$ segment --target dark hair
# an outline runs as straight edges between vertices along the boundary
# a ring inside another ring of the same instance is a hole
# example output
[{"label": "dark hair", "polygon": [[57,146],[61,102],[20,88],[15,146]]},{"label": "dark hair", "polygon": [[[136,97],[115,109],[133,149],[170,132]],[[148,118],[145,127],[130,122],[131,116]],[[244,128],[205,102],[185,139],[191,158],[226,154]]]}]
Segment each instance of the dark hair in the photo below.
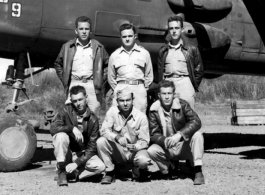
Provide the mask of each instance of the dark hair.
[{"label": "dark hair", "polygon": [[161,88],[166,88],[170,87],[173,88],[173,92],[175,92],[175,84],[171,81],[167,80],[163,80],[158,84],[159,86],[158,90],[159,88],[159,93]]},{"label": "dark hair", "polygon": [[133,30],[134,34],[136,34],[136,30],[134,26],[133,25],[129,23],[124,23],[126,24],[122,24],[119,29],[120,33],[124,30],[131,29]]},{"label": "dark hair", "polygon": [[81,16],[77,18],[75,22],[76,29],[78,27],[78,23],[81,22],[88,22],[90,25],[90,29],[92,29],[92,22],[90,18],[86,16]]},{"label": "dark hair", "polygon": [[83,93],[85,97],[86,95],[86,91],[84,87],[79,85],[71,87],[70,92],[70,96],[73,95],[77,95],[79,93]]},{"label": "dark hair", "polygon": [[172,16],[168,18],[168,24],[173,21],[175,21],[180,22],[181,26],[182,29],[183,27],[183,18],[179,16],[175,15],[176,16]]}]

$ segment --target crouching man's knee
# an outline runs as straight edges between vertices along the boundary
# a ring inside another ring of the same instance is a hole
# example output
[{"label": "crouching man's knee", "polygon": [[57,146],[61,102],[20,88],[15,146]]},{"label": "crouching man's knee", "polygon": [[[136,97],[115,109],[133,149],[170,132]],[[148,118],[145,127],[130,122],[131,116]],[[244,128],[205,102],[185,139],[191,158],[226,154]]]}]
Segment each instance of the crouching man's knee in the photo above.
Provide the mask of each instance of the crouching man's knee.
[{"label": "crouching man's knee", "polygon": [[69,144],[70,140],[69,141],[69,136],[65,133],[61,132],[56,134],[53,136],[53,142],[55,146],[59,144]]},{"label": "crouching man's knee", "polygon": [[94,170],[92,171],[96,173],[100,173],[104,171],[105,171],[105,165],[100,158],[96,155],[92,157],[91,160],[90,159],[86,165],[86,169],[89,170]]},{"label": "crouching man's knee", "polygon": [[141,168],[139,169],[143,169],[147,168],[148,165],[151,165],[151,159],[148,154],[146,150],[142,150],[138,152],[135,157],[133,162],[134,166]]},{"label": "crouching man's knee", "polygon": [[204,138],[201,132],[199,131],[197,131],[197,133],[196,131],[192,137],[192,141],[199,141],[203,143],[204,142]]},{"label": "crouching man's knee", "polygon": [[156,158],[158,154],[161,149],[161,147],[159,145],[155,144],[154,144],[150,146],[147,151],[151,159],[154,159],[152,160],[156,159]]},{"label": "crouching man's knee", "polygon": [[96,144],[97,142],[97,149],[100,150],[104,149],[108,143],[108,141],[105,137],[101,137],[97,140]]}]

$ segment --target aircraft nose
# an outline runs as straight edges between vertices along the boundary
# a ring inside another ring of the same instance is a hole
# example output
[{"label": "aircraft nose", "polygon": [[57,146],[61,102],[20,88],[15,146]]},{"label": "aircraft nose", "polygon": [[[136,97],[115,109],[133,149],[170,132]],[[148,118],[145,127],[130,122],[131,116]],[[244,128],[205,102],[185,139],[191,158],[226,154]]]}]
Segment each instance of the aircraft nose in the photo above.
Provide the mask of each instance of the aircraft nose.
[{"label": "aircraft nose", "polygon": [[42,8],[42,0],[30,0],[25,3],[22,0],[21,3],[16,3],[6,0],[2,0],[0,3],[0,50],[3,51],[11,52],[18,51],[16,52],[24,51],[28,49],[34,45],[39,34],[41,24]]}]

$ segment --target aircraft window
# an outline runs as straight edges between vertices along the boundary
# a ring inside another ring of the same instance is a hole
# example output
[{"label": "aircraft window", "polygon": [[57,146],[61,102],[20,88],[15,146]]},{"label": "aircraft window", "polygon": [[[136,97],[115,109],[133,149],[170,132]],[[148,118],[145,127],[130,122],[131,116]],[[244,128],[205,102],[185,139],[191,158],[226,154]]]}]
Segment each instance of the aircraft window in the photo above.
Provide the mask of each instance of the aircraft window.
[{"label": "aircraft window", "polygon": [[0,0],[0,3],[8,3],[8,0]]}]

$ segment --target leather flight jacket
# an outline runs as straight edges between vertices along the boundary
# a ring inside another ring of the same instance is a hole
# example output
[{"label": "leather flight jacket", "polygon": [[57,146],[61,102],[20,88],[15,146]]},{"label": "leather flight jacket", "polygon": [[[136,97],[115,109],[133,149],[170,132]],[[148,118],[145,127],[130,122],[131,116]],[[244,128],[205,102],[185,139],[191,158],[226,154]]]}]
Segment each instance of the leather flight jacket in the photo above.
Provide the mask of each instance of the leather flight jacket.
[{"label": "leather flight jacket", "polygon": [[[183,38],[182,37],[183,45],[181,46],[181,50],[186,60],[187,64],[187,68],[189,73],[189,77],[194,88],[197,93],[198,89],[203,77],[204,73],[203,63],[201,57],[200,53],[197,47],[192,43],[186,42],[188,41]],[[168,43],[160,48],[158,56],[158,64],[157,62],[158,68],[158,76],[159,82],[163,80],[164,80],[164,74],[165,64],[166,58],[168,54],[169,47]]]},{"label": "leather flight jacket", "polygon": [[[73,61],[76,51],[76,39],[74,39],[69,41],[63,45],[59,54],[57,58],[54,63],[54,67],[59,78],[61,80],[65,90],[66,96],[67,97],[69,91],[69,87],[71,80],[71,73],[72,69]],[[91,43],[93,59],[94,59],[93,64],[93,81],[96,92],[100,92],[103,84],[103,71],[104,67],[107,67],[109,57],[103,45],[96,40],[92,39],[91,38]]]},{"label": "leather flight jacket", "polygon": [[96,142],[100,135],[99,134],[99,123],[98,119],[94,113],[90,111],[89,107],[87,107],[86,115],[84,116],[83,123],[83,130],[82,135],[83,133],[84,142],[77,142],[74,135],[72,131],[74,127],[78,127],[77,115],[75,110],[72,104],[68,104],[61,108],[60,110],[51,126],[50,132],[52,136],[56,135],[56,134],[61,132],[65,133],[69,136],[70,142],[70,150],[73,152],[82,152],[82,155],[75,160],[75,162],[78,166],[82,164],[85,164],[92,156],[97,155],[97,149]]},{"label": "leather flight jacket", "polygon": [[[171,108],[171,122],[174,133],[179,133],[181,134],[184,141],[189,141],[194,134],[195,133],[201,128],[201,121],[198,115],[192,110],[190,106],[185,100],[176,98],[178,101],[179,99],[179,104],[178,108]],[[165,134],[166,128],[161,119],[162,106],[161,105],[160,100],[158,100],[154,103],[153,103],[150,109],[149,116],[150,141],[150,143],[154,143],[159,145],[164,148],[165,148],[165,143],[166,136]]]}]

